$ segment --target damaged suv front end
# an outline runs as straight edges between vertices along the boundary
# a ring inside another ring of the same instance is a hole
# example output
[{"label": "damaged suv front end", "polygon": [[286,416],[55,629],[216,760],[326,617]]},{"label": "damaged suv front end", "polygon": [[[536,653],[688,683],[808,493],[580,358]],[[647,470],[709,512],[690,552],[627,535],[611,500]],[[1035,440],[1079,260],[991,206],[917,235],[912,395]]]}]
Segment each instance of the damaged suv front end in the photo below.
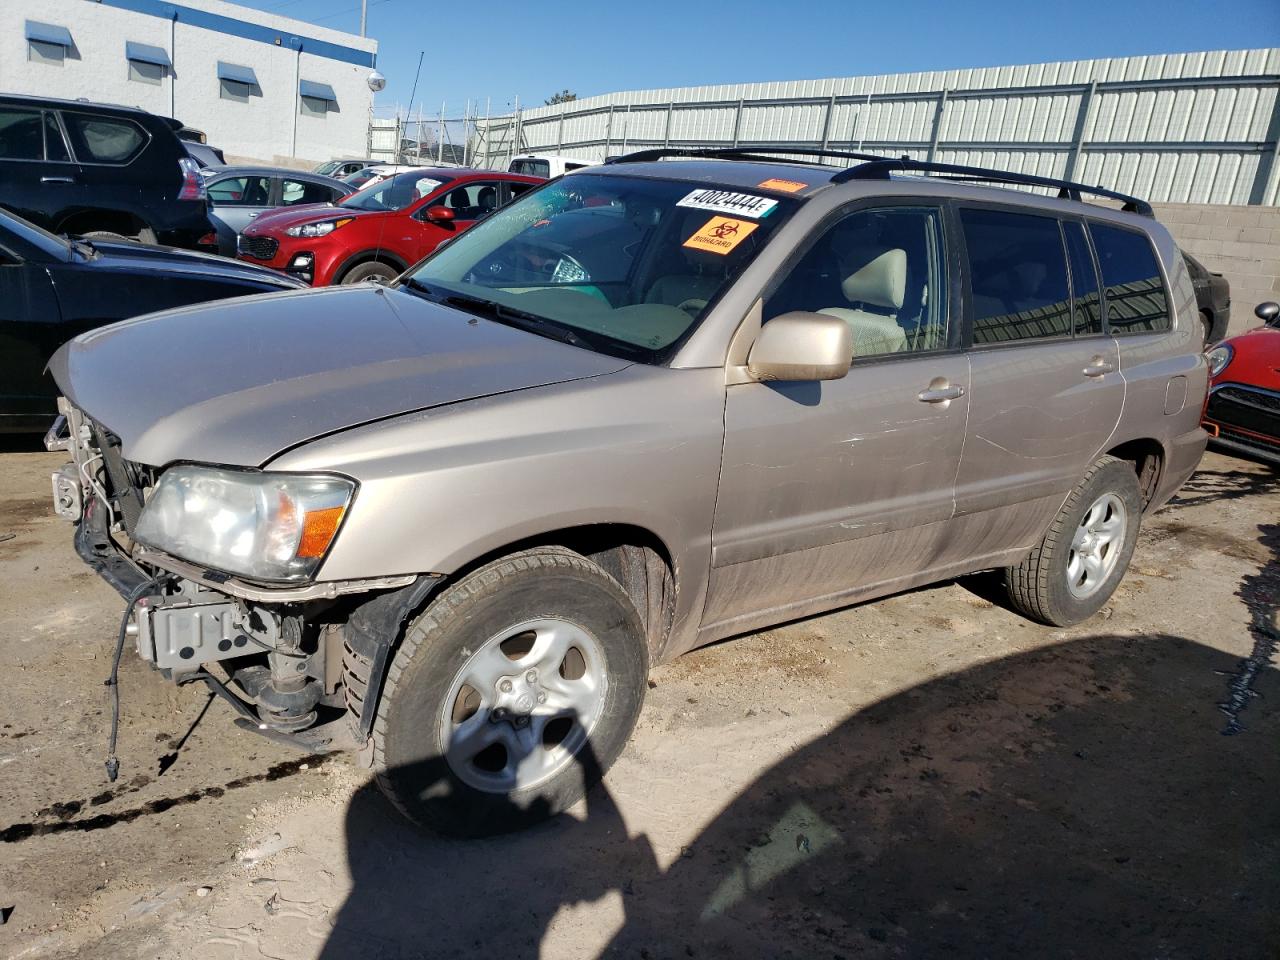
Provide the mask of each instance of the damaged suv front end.
[{"label": "damaged suv front end", "polygon": [[[380,636],[388,616],[398,624],[429,590],[436,577],[408,575],[358,580],[315,582],[314,576],[327,554],[359,489],[355,480],[337,475],[287,473],[183,463],[161,470],[123,458],[119,438],[63,398],[60,417],[45,439],[47,448],[68,450],[74,459],[52,475],[55,510],[76,523],[75,544],[79,556],[128,601],[121,637],[130,637],[138,656],[179,684],[202,681],[240,713],[236,724],[313,749],[351,748],[360,743],[361,723],[350,724],[342,681],[342,644],[361,644],[361,624],[372,617],[367,633]],[[382,600],[375,609],[353,617],[353,597],[364,601],[371,592]],[[206,668],[215,663],[225,668],[226,683]]]}]

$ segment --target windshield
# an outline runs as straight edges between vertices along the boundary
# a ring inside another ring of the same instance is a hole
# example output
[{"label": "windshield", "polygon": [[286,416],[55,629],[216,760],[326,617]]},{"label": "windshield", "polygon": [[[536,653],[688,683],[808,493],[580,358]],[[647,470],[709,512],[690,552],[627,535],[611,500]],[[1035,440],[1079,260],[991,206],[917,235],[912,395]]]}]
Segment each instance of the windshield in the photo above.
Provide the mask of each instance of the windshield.
[{"label": "windshield", "polygon": [[659,364],[668,358],[792,212],[799,202],[700,184],[611,175],[579,174],[536,189],[450,242],[407,276],[408,284],[445,300],[451,295],[501,305],[578,335],[585,344],[607,353]]},{"label": "windshield", "polygon": [[330,175],[341,166],[341,161],[329,161],[318,166],[313,172],[322,175]]},{"label": "windshield", "polygon": [[4,239],[6,232],[16,240],[30,245],[53,257],[63,260],[67,259],[70,245],[67,239],[55,235],[17,215],[5,210],[0,210],[0,242]]},{"label": "windshield", "polygon": [[376,211],[392,211],[404,209],[431,193],[452,178],[444,177],[428,177],[420,171],[409,171],[375,183],[339,201],[340,205],[349,208]]}]

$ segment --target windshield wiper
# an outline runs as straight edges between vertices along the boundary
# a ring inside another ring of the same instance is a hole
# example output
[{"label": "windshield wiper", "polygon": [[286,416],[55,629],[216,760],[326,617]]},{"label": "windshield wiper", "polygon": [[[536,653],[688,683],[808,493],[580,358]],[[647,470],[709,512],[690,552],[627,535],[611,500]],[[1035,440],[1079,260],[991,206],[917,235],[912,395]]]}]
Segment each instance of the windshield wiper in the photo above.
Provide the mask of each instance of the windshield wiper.
[{"label": "windshield wiper", "polygon": [[463,294],[438,291],[413,278],[408,278],[402,283],[406,287],[424,294],[434,301],[458,308],[470,313],[490,319],[571,345],[590,349],[583,338],[550,319],[487,299]]},{"label": "windshield wiper", "polygon": [[75,251],[80,253],[87,259],[91,259],[97,252],[97,248],[91,241],[78,237],[73,237],[63,234],[64,237]]}]

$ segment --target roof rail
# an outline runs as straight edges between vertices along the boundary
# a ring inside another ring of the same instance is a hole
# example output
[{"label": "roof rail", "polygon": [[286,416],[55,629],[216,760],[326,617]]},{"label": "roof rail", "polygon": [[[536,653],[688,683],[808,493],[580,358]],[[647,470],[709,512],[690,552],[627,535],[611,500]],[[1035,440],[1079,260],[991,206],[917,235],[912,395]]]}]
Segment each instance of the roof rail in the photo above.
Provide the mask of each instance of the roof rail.
[{"label": "roof rail", "polygon": [[945,178],[964,181],[1057,188],[1059,197],[1080,202],[1082,193],[1123,202],[1124,211],[1154,218],[1153,209],[1147,201],[1115,191],[1066,180],[985,168],[915,160],[907,157],[897,159],[878,158],[841,171],[831,178],[834,184],[854,180],[889,179],[893,172],[916,172],[946,174]]},{"label": "roof rail", "polygon": [[802,163],[806,161],[767,155],[772,154],[790,154],[796,156],[819,158],[832,158],[865,161],[876,161],[884,159],[881,155],[780,144],[756,144],[727,147],[665,147],[642,150],[606,159],[605,164],[648,162],[672,157],[718,159],[763,160],[769,162]]}]

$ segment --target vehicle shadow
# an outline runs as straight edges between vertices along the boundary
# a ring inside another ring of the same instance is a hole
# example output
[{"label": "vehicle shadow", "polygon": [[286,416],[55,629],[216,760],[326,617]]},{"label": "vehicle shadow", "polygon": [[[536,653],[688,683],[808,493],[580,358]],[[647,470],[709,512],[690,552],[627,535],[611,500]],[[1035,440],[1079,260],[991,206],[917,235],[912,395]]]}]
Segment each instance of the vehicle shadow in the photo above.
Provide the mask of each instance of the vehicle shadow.
[{"label": "vehicle shadow", "polygon": [[1280,470],[1266,470],[1266,464],[1256,464],[1264,468],[1264,472],[1254,472],[1231,469],[1226,470],[1200,469],[1187,480],[1172,499],[1155,516],[1163,515],[1190,507],[1200,506],[1215,502],[1236,500],[1247,497],[1280,492]]},{"label": "vehicle shadow", "polygon": [[[452,841],[414,832],[369,786],[355,796],[346,821],[353,890],[336,918],[325,958],[515,956],[581,956],[594,956],[602,934],[571,910],[550,926],[560,909],[610,896],[618,927],[601,955],[622,957],[1049,956],[1275,957],[1280,937],[1280,714],[1280,676],[1263,660],[1252,677],[1248,722],[1239,736],[1224,737],[1220,705],[1240,658],[1178,636],[1096,635],[943,676],[883,700],[793,753],[748,786],[666,870],[660,869],[646,836],[631,836],[607,789],[593,791],[582,821],[567,816],[520,834],[479,841]],[[1273,604],[1280,574],[1273,563],[1256,578]]]}]

